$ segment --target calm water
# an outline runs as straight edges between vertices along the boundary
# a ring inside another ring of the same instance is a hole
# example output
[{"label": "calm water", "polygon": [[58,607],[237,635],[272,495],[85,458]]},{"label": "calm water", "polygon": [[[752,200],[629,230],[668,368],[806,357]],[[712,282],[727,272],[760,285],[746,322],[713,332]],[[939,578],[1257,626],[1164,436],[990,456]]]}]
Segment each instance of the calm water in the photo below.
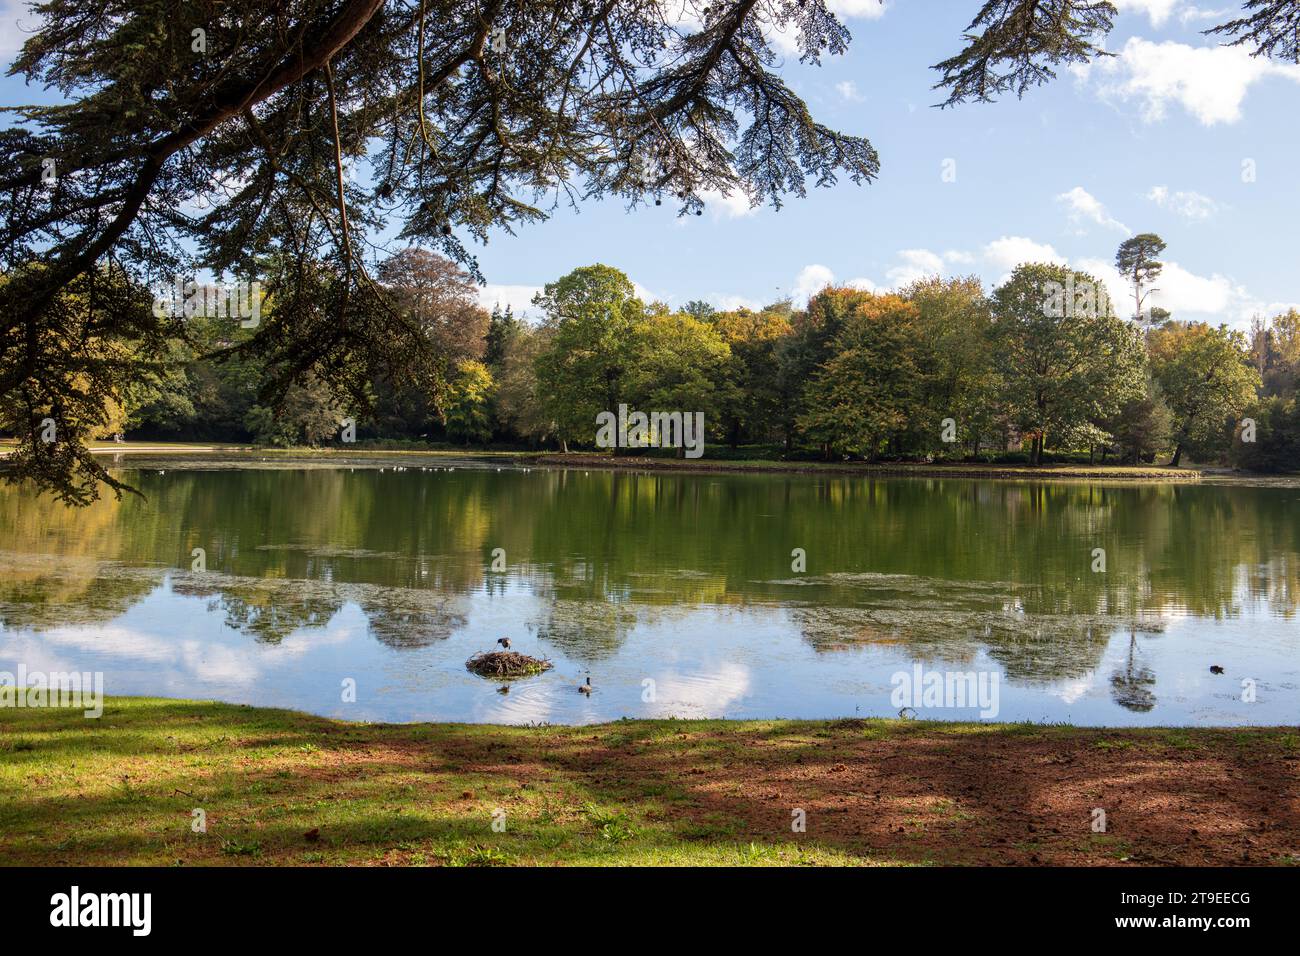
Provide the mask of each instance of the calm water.
[{"label": "calm water", "polygon": [[[1000,718],[1103,724],[1295,724],[1300,713],[1300,489],[1214,486],[1102,486],[954,480],[648,475],[415,464],[405,466],[238,469],[160,460],[125,473],[147,495],[73,511],[10,486],[0,488],[0,671],[103,671],[107,693],[204,698],[295,708],[348,719],[582,723],[631,716],[819,717],[893,715],[891,675],[914,668],[998,674]],[[466,672],[464,661],[505,635],[523,652],[550,658],[555,670],[508,688]],[[921,708],[921,717],[972,719],[975,709]],[[193,548],[206,550],[207,571],[191,571]],[[794,548],[806,551],[806,572],[791,571]],[[356,681],[356,702],[343,702],[343,681]],[[1255,701],[1243,701],[1243,678],[1255,681]],[[1092,571],[1096,548],[1105,550],[1105,573]],[[490,567],[497,548],[504,549],[505,571]],[[575,689],[591,675],[594,694]]]}]

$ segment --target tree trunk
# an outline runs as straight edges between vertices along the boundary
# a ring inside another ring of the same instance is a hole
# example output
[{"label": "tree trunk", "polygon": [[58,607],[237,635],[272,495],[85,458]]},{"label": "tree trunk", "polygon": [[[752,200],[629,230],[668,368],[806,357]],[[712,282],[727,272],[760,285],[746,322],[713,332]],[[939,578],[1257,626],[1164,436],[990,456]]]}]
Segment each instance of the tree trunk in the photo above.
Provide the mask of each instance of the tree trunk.
[{"label": "tree trunk", "polygon": [[1176,446],[1173,456],[1167,467],[1175,468],[1179,467],[1180,462],[1183,451],[1183,445],[1180,441]]}]

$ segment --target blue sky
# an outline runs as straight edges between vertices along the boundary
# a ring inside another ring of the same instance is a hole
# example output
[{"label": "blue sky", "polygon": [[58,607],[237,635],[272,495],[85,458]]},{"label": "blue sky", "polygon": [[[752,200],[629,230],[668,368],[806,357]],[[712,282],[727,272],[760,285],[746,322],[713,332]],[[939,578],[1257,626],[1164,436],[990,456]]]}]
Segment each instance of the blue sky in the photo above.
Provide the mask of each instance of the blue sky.
[{"label": "blue sky", "polygon": [[[1244,326],[1253,314],[1269,315],[1300,301],[1300,277],[1291,233],[1300,216],[1296,173],[1300,151],[1300,68],[1257,59],[1205,37],[1198,31],[1232,16],[1238,4],[1227,0],[1115,0],[1121,11],[1106,47],[1119,55],[1086,68],[1063,72],[1056,82],[1017,100],[939,110],[931,65],[956,51],[977,0],[831,0],[854,34],[849,54],[807,68],[788,55],[785,75],[823,123],[869,138],[881,156],[881,177],[872,185],[814,189],[780,209],[749,209],[741,197],[711,202],[703,217],[677,218],[669,204],[628,213],[620,202],[586,203],[578,213],[560,208],[549,222],[523,227],[517,236],[498,234],[476,252],[489,283],[482,300],[524,306],[537,288],[579,265],[602,262],[624,269],[647,295],[677,306],[701,297],[721,306],[757,305],[788,294],[800,300],[830,281],[886,290],[928,273],[979,275],[991,286],[1023,260],[1053,260],[1086,269],[1113,284],[1112,295],[1122,304],[1127,294],[1110,264],[1119,241],[1137,231],[1157,231],[1168,243],[1165,273],[1153,301],[1182,317]],[[32,102],[40,92],[8,77],[0,81],[0,103]],[[11,58],[15,34],[8,27],[18,5],[9,0],[2,57]]]}]

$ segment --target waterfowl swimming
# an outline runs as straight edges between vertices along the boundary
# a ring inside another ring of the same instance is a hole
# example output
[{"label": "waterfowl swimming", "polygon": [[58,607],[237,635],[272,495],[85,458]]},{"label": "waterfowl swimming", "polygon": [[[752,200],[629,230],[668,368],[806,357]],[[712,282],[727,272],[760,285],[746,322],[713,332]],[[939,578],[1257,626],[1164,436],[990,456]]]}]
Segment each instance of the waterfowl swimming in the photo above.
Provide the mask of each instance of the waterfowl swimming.
[{"label": "waterfowl swimming", "polygon": [[585,683],[578,686],[578,690],[582,693],[589,695],[591,694],[593,689],[591,686],[591,678],[588,676]]},{"label": "waterfowl swimming", "polygon": [[511,646],[511,642],[508,637],[504,637],[497,640],[496,643],[504,648],[504,649],[509,650]]},{"label": "waterfowl swimming", "polygon": [[1211,673],[1218,674],[1224,674],[1224,667],[1217,665],[1211,665],[1210,668]]}]

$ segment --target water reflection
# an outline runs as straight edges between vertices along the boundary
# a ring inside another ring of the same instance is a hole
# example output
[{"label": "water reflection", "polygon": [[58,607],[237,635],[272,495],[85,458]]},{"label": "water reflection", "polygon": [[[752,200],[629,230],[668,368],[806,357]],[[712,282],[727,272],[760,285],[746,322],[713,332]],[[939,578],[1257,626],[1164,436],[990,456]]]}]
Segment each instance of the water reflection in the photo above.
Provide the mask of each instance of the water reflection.
[{"label": "water reflection", "polygon": [[[128,474],[148,498],[105,499],[77,512],[11,487],[0,491],[0,664],[49,653],[108,661],[131,693],[215,696],[383,719],[590,720],[646,713],[811,716],[888,712],[889,673],[918,659],[945,668],[994,667],[1003,674],[1014,716],[1109,723],[1281,722],[1293,719],[1297,677],[1295,616],[1300,535],[1293,488],[1130,486],[755,476],[674,476],[473,468],[395,471],[364,468],[189,469],[171,459],[164,474],[147,467]],[[463,670],[463,660],[505,633],[557,661],[555,675],[516,685],[505,696]],[[356,715],[336,705],[338,676],[352,673],[375,690]],[[580,701],[572,677],[595,670],[620,675]],[[1266,682],[1253,711],[1234,704],[1243,675]],[[1211,682],[1206,667],[1216,654],[1237,665],[1227,679]],[[794,547],[807,551],[807,573],[789,570]],[[205,550],[208,571],[189,571],[193,548]],[[1106,573],[1089,570],[1095,547],[1106,550]],[[505,550],[507,571],[490,570],[495,548]]]}]

